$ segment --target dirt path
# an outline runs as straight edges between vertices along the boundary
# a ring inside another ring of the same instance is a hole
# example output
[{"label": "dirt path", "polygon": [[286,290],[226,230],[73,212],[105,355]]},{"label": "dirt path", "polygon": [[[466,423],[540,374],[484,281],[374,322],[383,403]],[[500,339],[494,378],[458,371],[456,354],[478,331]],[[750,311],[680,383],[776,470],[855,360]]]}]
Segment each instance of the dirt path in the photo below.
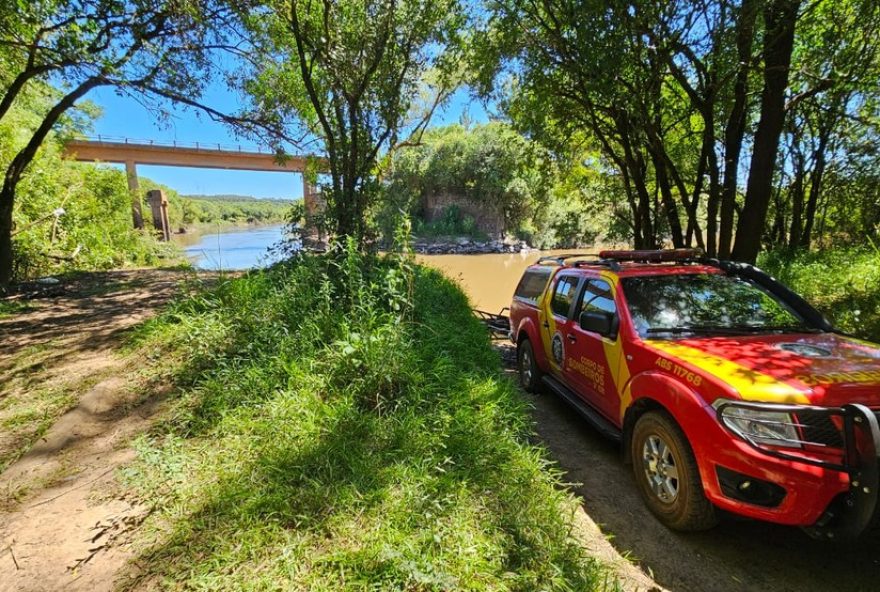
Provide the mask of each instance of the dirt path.
[{"label": "dirt path", "polygon": [[113,590],[115,574],[130,557],[127,535],[144,519],[147,509],[121,496],[115,483],[115,470],[134,456],[128,444],[132,436],[145,430],[161,405],[162,393],[151,393],[148,398],[138,388],[137,360],[117,354],[124,332],[158,311],[194,277],[191,272],[167,270],[129,270],[79,276],[65,285],[59,298],[33,300],[31,310],[0,322],[0,424],[5,427],[0,443],[0,455],[10,463],[0,477],[0,513],[0,591]]},{"label": "dirt path", "polygon": [[622,465],[618,446],[605,440],[559,399],[550,395],[525,395],[533,403],[539,436],[565,471],[567,480],[576,484],[575,491],[583,500],[583,509],[608,537],[618,553],[634,560],[661,586],[673,592],[757,591],[766,592],[874,592],[880,585],[880,541],[873,539],[846,546],[813,541],[798,529],[727,517],[714,530],[696,534],[678,534],[665,528],[648,512],[637,493],[629,467]]}]

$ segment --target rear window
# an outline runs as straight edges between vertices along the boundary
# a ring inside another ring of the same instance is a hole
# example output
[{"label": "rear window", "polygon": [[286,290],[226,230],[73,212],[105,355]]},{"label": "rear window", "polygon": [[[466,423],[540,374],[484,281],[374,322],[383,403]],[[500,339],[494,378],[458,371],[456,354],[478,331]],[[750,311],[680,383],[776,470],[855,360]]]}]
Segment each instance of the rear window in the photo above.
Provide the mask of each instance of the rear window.
[{"label": "rear window", "polygon": [[515,297],[533,302],[537,302],[537,300],[543,292],[545,288],[551,273],[550,269],[535,268],[527,270],[522,277],[515,291]]}]

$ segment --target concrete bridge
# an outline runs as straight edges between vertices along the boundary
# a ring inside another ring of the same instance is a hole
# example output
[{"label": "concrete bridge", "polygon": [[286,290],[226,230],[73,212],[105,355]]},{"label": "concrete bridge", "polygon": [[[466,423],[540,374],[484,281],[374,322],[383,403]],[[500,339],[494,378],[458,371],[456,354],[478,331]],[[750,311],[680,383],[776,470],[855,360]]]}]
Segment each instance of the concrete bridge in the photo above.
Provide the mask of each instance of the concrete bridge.
[{"label": "concrete bridge", "polygon": [[291,156],[280,159],[274,152],[242,149],[218,144],[192,143],[161,144],[150,141],[137,141],[124,138],[97,138],[69,141],[64,148],[64,157],[78,161],[116,163],[125,164],[129,188],[133,196],[132,211],[135,228],[143,228],[143,217],[138,185],[137,164],[219,169],[297,173],[302,174],[304,204],[308,216],[312,216],[324,207],[323,201],[315,187],[309,183],[304,173],[308,166],[316,164],[320,173],[326,170],[325,159],[306,156]]}]

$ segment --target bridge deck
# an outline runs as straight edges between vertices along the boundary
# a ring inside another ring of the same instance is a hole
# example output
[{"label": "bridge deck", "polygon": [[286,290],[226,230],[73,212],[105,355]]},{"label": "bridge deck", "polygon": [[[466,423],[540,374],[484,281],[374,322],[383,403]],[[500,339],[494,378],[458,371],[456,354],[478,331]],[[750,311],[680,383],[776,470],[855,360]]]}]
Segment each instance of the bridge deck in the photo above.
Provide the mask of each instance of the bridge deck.
[{"label": "bridge deck", "polygon": [[[80,161],[172,166],[258,171],[287,172],[304,172],[310,156],[291,156],[281,160],[273,153],[266,153],[197,147],[86,140],[73,140],[66,143],[64,151],[65,157]],[[319,159],[318,166],[324,164],[323,159]]]}]

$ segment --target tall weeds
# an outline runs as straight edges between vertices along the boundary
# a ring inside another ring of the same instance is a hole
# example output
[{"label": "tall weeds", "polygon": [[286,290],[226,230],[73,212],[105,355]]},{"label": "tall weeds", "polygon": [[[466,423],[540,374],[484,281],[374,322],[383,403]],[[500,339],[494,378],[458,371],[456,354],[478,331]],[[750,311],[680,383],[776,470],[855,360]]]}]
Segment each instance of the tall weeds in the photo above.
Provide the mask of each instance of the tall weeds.
[{"label": "tall weeds", "polygon": [[872,244],[872,248],[829,249],[818,251],[802,252],[774,251],[764,254],[758,263],[783,282],[801,294],[828,317],[840,330],[880,343],[880,253]]},{"label": "tall weeds", "polygon": [[604,574],[573,539],[568,518],[576,506],[542,452],[527,442],[532,429],[523,403],[501,370],[482,327],[472,316],[464,293],[436,272],[416,266],[407,254],[381,258],[360,254],[350,245],[334,257],[305,257],[225,283],[213,291],[181,303],[139,332],[138,347],[166,352],[176,363],[172,378],[180,389],[172,421],[138,443],[139,461],[126,473],[131,485],[155,507],[147,549],[137,561],[143,568],[131,583],[132,587],[245,590],[590,590],[603,587]]}]

